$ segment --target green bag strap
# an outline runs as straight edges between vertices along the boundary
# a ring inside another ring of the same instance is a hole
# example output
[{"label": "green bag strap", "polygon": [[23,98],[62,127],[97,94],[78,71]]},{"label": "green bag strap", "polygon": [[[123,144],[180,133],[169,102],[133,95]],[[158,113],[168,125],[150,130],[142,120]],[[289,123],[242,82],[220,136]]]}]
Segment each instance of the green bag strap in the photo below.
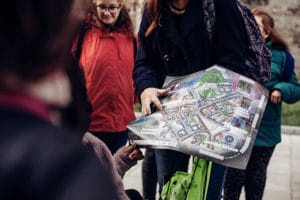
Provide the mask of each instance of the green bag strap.
[{"label": "green bag strap", "polygon": [[[188,196],[188,192],[190,191],[195,175],[195,174],[197,170],[200,158],[198,157],[197,157],[193,159],[192,174],[191,180],[189,184],[185,198],[185,200],[186,200]],[[195,163],[195,159],[197,159],[196,164]]]},{"label": "green bag strap", "polygon": [[204,199],[206,199],[209,186],[210,179],[211,175],[212,163],[210,160],[208,163],[208,166],[206,176],[206,183],[204,195]]},{"label": "green bag strap", "polygon": [[202,158],[196,157],[194,157],[193,162],[193,166],[192,171],[194,175],[194,179],[192,180],[191,181],[191,185],[193,185],[197,187],[198,188],[190,188],[188,191],[188,199],[203,200],[205,200],[207,191],[208,189],[208,185],[207,180],[209,180],[210,176],[210,170],[208,170],[209,166],[209,161],[206,160]]}]

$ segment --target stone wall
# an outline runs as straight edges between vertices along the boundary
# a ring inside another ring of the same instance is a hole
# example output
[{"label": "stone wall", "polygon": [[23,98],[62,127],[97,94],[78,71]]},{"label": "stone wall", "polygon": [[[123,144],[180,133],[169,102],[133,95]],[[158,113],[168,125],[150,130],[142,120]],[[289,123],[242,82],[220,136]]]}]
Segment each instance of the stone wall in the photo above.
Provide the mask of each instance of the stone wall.
[{"label": "stone wall", "polygon": [[[297,75],[300,80],[300,0],[241,0],[252,8],[255,7],[264,7],[274,17],[277,30],[280,32],[287,41],[290,46],[291,51],[295,59]],[[144,6],[145,0],[127,0],[128,8],[134,22],[136,32],[137,32],[141,17],[141,14]]]},{"label": "stone wall", "polygon": [[127,0],[126,2],[129,13],[133,21],[135,27],[135,31],[137,34],[138,29],[141,19],[142,11],[143,13],[144,4],[146,0]]}]

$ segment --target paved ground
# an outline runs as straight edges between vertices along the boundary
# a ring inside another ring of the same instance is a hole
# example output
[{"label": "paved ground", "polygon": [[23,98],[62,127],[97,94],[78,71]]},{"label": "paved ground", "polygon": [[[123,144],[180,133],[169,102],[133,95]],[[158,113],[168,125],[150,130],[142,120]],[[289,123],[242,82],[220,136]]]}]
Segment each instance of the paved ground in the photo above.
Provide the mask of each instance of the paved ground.
[{"label": "paved ground", "polygon": [[[263,200],[300,200],[300,134],[300,127],[283,127],[282,142],[277,146],[273,155],[271,159],[268,171],[268,175],[266,188]],[[138,164],[129,171],[127,173],[124,178],[125,188],[135,188],[141,192],[142,188],[141,183],[141,160]],[[244,197],[242,193],[240,200],[244,200]]]}]

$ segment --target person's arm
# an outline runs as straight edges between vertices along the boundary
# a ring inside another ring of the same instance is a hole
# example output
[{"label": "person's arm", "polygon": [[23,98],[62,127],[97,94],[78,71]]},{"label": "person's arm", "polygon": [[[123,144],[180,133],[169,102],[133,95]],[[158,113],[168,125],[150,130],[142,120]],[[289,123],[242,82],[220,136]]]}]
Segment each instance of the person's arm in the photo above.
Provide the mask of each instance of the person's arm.
[{"label": "person's arm", "polygon": [[135,85],[136,93],[141,100],[142,108],[142,114],[151,114],[151,104],[154,104],[158,110],[162,109],[160,102],[158,98],[160,95],[164,94],[170,90],[158,89],[162,84],[164,78],[162,74],[159,72],[158,68],[162,66],[156,53],[156,56],[153,49],[153,41],[154,33],[146,37],[145,34],[150,24],[149,20],[148,20],[146,15],[146,11],[145,11],[142,18],[138,35],[138,43],[137,52],[133,74],[133,77]]},{"label": "person's arm", "polygon": [[137,161],[143,159],[143,157],[142,152],[138,149],[136,144],[134,143],[128,146],[125,146],[119,149],[113,156],[116,169],[120,176],[123,178],[126,172],[132,167],[137,164]]},{"label": "person's arm", "polygon": [[299,99],[300,101],[300,84],[299,84],[295,73],[294,72],[291,78],[290,82],[280,82],[276,84],[275,84],[274,88],[275,90],[279,90],[281,93],[281,97],[282,101],[283,101],[290,104],[297,102]]},{"label": "person's arm", "polygon": [[150,24],[146,16],[146,11],[145,11],[142,17],[141,23],[139,28],[138,37],[137,55],[136,56],[135,65],[133,73],[133,77],[137,96],[140,97],[143,90],[147,88],[152,87],[156,88],[159,87],[158,79],[158,75],[154,65],[155,65],[155,59],[154,53],[152,47],[151,40],[153,36],[151,35],[147,37],[145,35],[146,31]]},{"label": "person's arm", "polygon": [[285,64],[285,58],[286,60],[285,54],[282,50],[273,49],[272,52],[272,57],[271,62],[272,70],[271,77],[269,81],[269,82],[264,85],[267,88],[271,91],[270,96],[270,98],[271,102],[276,103],[283,101],[287,103],[294,103],[300,99],[300,85],[297,79],[295,72],[294,71],[289,82],[285,82],[281,81],[280,80],[282,73],[282,69]]},{"label": "person's arm", "polygon": [[[122,177],[123,177],[125,173],[131,166],[127,168],[120,172],[119,168],[120,168],[116,162],[116,157],[113,156],[108,148],[105,144],[105,143],[95,136],[90,133],[91,132],[86,132],[83,137],[82,140],[83,144],[87,145],[88,147],[90,144],[93,149],[96,156],[100,162],[104,164],[106,170],[108,170],[108,174],[112,178],[114,186],[116,186],[118,196],[123,200],[127,200],[128,198],[125,192],[124,186],[122,181]],[[101,170],[100,166],[98,170]]]}]

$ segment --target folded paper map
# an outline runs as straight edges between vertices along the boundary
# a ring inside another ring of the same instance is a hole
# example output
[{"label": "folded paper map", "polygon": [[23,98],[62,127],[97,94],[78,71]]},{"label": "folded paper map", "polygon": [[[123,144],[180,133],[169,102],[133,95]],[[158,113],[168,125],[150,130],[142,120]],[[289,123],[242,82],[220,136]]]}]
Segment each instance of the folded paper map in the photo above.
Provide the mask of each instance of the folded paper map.
[{"label": "folded paper map", "polygon": [[129,137],[130,141],[134,141],[140,146],[149,148],[166,149],[170,149],[205,158],[214,162],[227,166],[237,168],[244,169],[247,165],[257,132],[268,98],[268,90],[258,83],[248,78],[229,70],[219,66],[214,66],[202,71],[185,76],[167,77],[163,86],[165,88],[170,87],[171,91],[160,99],[163,107],[162,111],[158,111],[146,116],[139,117],[128,125]]}]

